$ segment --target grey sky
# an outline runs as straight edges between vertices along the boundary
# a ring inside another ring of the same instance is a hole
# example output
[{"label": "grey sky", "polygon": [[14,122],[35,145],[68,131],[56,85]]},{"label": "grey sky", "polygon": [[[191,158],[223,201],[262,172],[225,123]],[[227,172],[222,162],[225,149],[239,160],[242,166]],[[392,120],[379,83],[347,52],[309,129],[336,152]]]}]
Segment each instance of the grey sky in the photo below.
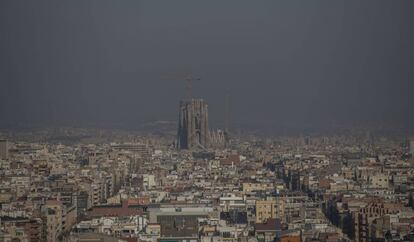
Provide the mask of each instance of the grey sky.
[{"label": "grey sky", "polygon": [[191,73],[203,79],[194,83],[194,96],[205,98],[209,104],[211,121],[218,124],[223,121],[225,91],[231,95],[231,118],[233,123],[320,125],[335,123],[391,123],[413,128],[414,124],[414,83],[414,1],[408,1],[172,1],[5,1],[0,1],[0,112],[0,125],[51,125],[122,124],[130,126],[151,120],[177,119],[178,100],[184,96],[184,82],[173,77]]}]

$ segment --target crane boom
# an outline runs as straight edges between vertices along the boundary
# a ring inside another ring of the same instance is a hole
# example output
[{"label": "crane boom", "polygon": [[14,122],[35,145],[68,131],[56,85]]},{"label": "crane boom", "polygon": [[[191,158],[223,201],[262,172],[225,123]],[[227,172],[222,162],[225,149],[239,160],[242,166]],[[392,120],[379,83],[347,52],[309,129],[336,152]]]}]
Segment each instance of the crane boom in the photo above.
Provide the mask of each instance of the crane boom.
[{"label": "crane boom", "polygon": [[191,99],[192,97],[192,82],[196,80],[201,80],[201,78],[196,78],[191,75],[187,75],[186,79],[185,77],[186,87],[186,91],[187,99]]}]

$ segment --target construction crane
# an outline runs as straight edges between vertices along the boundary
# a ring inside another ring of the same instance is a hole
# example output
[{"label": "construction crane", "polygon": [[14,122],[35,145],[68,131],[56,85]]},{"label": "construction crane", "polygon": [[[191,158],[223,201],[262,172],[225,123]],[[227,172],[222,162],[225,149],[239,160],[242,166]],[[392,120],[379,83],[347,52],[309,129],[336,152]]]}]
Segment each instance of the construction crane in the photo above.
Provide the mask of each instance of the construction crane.
[{"label": "construction crane", "polygon": [[201,80],[201,78],[194,77],[190,74],[186,76],[184,80],[185,80],[186,84],[186,95],[187,99],[191,99],[192,97],[192,82],[197,80]]},{"label": "construction crane", "polygon": [[197,81],[202,79],[198,77],[194,77],[193,75],[189,74],[185,75],[181,75],[165,76],[161,77],[162,79],[177,80],[185,81],[185,96],[187,99],[191,99],[192,97],[192,87],[193,81]]}]

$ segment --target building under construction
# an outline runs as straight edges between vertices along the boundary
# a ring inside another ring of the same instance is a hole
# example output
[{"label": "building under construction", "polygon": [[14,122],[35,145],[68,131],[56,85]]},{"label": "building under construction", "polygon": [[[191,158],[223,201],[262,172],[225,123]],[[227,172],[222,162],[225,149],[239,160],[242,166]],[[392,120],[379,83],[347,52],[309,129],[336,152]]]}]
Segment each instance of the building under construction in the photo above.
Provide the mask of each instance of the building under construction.
[{"label": "building under construction", "polygon": [[188,99],[180,101],[179,117],[178,132],[178,139],[177,148],[182,149],[191,149],[198,148],[205,149],[208,147],[209,141],[208,116],[208,106],[206,102],[202,99]]},{"label": "building under construction", "polygon": [[202,99],[187,99],[180,102],[177,147],[179,149],[187,149],[191,150],[200,149],[198,150],[217,149],[224,148],[226,144],[226,135],[224,131],[220,130],[209,130],[208,121],[208,104]]}]

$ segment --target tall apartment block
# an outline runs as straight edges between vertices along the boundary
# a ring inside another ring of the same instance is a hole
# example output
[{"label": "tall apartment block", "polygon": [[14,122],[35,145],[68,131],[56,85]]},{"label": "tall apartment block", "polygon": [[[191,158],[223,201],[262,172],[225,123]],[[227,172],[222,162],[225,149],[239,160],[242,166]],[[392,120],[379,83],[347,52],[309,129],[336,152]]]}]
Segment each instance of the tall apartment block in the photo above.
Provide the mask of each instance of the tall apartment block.
[{"label": "tall apartment block", "polygon": [[8,159],[8,141],[3,139],[1,139],[0,142],[0,159]]}]

